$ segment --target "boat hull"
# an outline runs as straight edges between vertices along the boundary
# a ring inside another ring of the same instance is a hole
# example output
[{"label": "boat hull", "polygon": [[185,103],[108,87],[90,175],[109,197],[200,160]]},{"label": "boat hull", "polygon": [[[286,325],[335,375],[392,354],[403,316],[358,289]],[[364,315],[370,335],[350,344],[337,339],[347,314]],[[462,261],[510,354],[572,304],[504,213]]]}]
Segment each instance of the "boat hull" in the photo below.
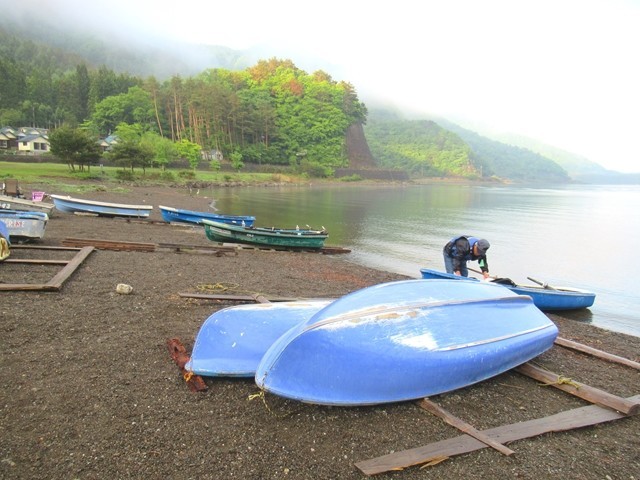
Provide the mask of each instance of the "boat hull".
[{"label": "boat hull", "polygon": [[108,217],[120,217],[143,218],[149,217],[153,207],[146,205],[138,205],[124,204],[94,201],[75,198],[68,196],[54,195],[50,195],[54,203],[55,208],[63,212],[70,213],[82,213],[91,214]]},{"label": "boat hull", "polygon": [[[565,287],[555,287],[551,289],[540,286],[508,285],[500,285],[520,295],[527,295],[531,297],[536,307],[544,311],[556,311],[580,309],[590,307],[594,304],[595,298],[595,293],[582,290]],[[440,279],[478,281],[477,279],[473,278],[459,276],[424,268],[420,270],[423,279]]]},{"label": "boat hull", "polygon": [[185,366],[186,370],[201,376],[253,377],[261,358],[274,341],[291,328],[308,319],[328,304],[329,300],[303,301],[253,304],[230,307],[218,311],[208,317],[199,330],[189,362]]},{"label": "boat hull", "polygon": [[7,209],[23,211],[33,211],[46,213],[50,216],[52,215],[55,208],[55,204],[44,202],[38,202],[4,195],[0,195],[0,209]]},{"label": "boat hull", "polygon": [[259,246],[268,246],[288,248],[317,249],[322,248],[328,235],[322,231],[306,230],[255,228],[250,228],[220,223],[207,220],[203,220],[206,235],[209,240],[220,243],[238,243]]},{"label": "boat hull", "polygon": [[159,205],[160,212],[164,221],[169,223],[176,222],[202,225],[202,221],[205,219],[222,223],[232,224],[249,227],[253,226],[256,217],[250,216],[243,216],[225,215],[206,212],[202,212],[180,209]]},{"label": "boat hull", "polygon": [[255,381],[260,388],[277,395],[310,403],[348,406],[378,404],[411,400],[458,389],[495,376],[530,360],[550,348],[558,333],[557,327],[534,305],[529,297],[519,296],[504,288],[473,282],[456,282],[432,280],[408,280],[369,287],[336,300],[305,322],[294,327],[278,338],[266,352],[256,370]]},{"label": "boat hull", "polygon": [[14,241],[29,241],[43,238],[48,220],[48,214],[41,212],[32,212],[4,209],[0,210],[0,218],[6,227],[10,238]]}]

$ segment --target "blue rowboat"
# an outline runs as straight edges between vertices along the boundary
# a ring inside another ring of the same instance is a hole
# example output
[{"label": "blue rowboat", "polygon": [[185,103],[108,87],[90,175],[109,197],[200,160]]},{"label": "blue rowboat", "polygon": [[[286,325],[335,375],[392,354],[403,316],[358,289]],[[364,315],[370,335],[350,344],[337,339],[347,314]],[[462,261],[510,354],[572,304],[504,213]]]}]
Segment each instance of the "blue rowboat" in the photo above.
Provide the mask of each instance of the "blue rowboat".
[{"label": "blue rowboat", "polygon": [[257,246],[276,247],[295,249],[321,249],[329,234],[324,230],[271,228],[259,227],[245,227],[237,225],[233,225],[216,222],[204,219],[203,223],[205,227],[205,233],[208,239],[214,242],[225,243],[225,242],[247,244]]},{"label": "blue rowboat", "polygon": [[250,227],[255,223],[255,216],[242,216],[226,215],[207,212],[203,212],[180,209],[159,205],[160,212],[164,221],[169,223],[174,222],[197,224],[202,225],[202,221],[206,219],[222,223],[232,224]]},{"label": "blue rowboat", "polygon": [[51,194],[49,195],[52,199],[57,210],[68,213],[79,213],[92,214],[107,217],[123,217],[140,218],[149,217],[153,207],[148,205],[135,205],[95,201],[75,198],[68,196],[64,196]]},{"label": "blue rowboat", "polygon": [[[554,311],[569,310],[587,308],[592,306],[595,300],[595,293],[573,288],[563,287],[558,287],[519,285],[506,278],[504,279],[495,279],[492,283],[500,285],[507,288],[517,294],[530,296],[537,307],[544,311]],[[459,276],[429,269],[424,268],[420,270],[423,279],[442,279],[479,281],[475,278]]]},{"label": "blue rowboat", "polygon": [[458,389],[495,376],[530,360],[551,347],[559,331],[549,318],[533,305],[530,297],[520,296],[504,288],[479,282],[452,282],[448,280],[408,280],[377,285],[354,292],[333,302],[306,321],[294,327],[278,338],[266,352],[256,370],[255,381],[260,388],[277,395],[310,403],[347,406],[378,404],[411,400]]},{"label": "blue rowboat", "polygon": [[41,239],[44,236],[47,223],[49,218],[47,214],[42,212],[32,212],[8,209],[0,209],[0,219],[3,223],[8,231],[9,236],[15,241],[28,241]]},{"label": "blue rowboat", "polygon": [[254,377],[257,366],[263,355],[275,340],[295,325],[307,320],[330,302],[329,300],[309,300],[288,302],[252,304],[231,307],[220,310],[208,317],[199,330],[189,362],[185,366],[186,370],[202,376]]},{"label": "blue rowboat", "polygon": [[10,256],[10,244],[11,246],[9,230],[2,219],[0,219],[0,261],[4,260]]}]

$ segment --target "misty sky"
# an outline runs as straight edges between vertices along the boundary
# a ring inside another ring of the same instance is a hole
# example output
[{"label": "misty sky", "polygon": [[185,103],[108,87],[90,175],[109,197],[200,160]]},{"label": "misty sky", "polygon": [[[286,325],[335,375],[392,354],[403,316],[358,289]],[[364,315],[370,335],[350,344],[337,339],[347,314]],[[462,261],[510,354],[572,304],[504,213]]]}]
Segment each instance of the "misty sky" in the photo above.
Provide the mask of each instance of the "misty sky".
[{"label": "misty sky", "polygon": [[583,156],[607,168],[625,172],[640,172],[640,0],[483,0],[363,1],[245,0],[241,1],[191,0],[25,0],[18,2],[0,0],[7,7],[57,9],[68,18],[116,29],[121,34],[174,37],[187,41],[243,49],[262,46],[266,57],[290,58],[299,67],[309,72],[322,68],[335,79],[352,82],[362,100],[384,99],[404,109],[441,115],[478,131],[511,132],[531,137]]}]

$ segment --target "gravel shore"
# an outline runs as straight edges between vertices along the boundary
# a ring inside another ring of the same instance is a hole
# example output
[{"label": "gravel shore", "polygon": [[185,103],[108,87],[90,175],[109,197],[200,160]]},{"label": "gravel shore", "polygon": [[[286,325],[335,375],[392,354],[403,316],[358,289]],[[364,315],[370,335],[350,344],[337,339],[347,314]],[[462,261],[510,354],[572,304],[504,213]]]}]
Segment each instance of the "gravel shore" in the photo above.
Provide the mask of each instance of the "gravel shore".
[{"label": "gravel shore", "polygon": [[[0,324],[3,340],[0,375],[0,479],[147,479],[174,478],[197,479],[360,479],[366,476],[354,465],[360,461],[458,436],[461,432],[410,402],[370,407],[346,408],[307,405],[267,395],[264,400],[249,398],[258,391],[252,379],[206,379],[208,390],[192,394],[167,350],[166,339],[179,338],[189,352],[200,326],[214,311],[237,303],[182,298],[178,294],[207,292],[292,297],[338,297],[363,287],[407,277],[352,264],[346,256],[242,249],[222,256],[169,251],[139,252],[95,250],[57,292],[0,292]],[[434,466],[381,474],[376,478],[411,479],[490,479],[640,479],[640,419],[635,416],[595,426],[510,442],[515,455],[507,456],[489,448],[450,458]],[[552,415],[589,404],[564,392],[511,371],[479,384],[430,399],[480,430]],[[212,246],[201,229],[149,222],[70,215],[57,212],[51,219],[44,239],[35,245],[58,246],[67,238]],[[640,371],[557,346],[536,359],[534,364],[564,376],[625,398],[640,394]],[[560,329],[560,336],[639,362],[640,338],[603,330],[563,316],[549,315]],[[98,200],[165,205],[202,211],[206,200],[169,187],[127,187],[126,192],[94,192],[78,196]],[[0,267],[1,283],[37,283],[49,280],[61,266],[2,263]],[[13,258],[67,259],[68,251],[14,249]],[[133,286],[130,296],[116,293],[119,282]],[[161,220],[156,207],[152,220]]]}]

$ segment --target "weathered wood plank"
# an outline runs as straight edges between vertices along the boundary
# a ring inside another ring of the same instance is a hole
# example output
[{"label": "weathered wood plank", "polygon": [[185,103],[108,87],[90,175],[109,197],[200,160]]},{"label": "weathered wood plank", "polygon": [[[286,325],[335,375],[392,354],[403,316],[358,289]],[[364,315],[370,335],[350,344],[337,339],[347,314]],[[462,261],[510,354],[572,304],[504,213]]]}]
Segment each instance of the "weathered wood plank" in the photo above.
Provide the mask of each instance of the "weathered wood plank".
[{"label": "weathered wood plank", "polygon": [[515,452],[507,447],[495,441],[471,425],[448,412],[444,409],[427,398],[423,398],[417,402],[420,407],[441,418],[454,427],[455,427],[489,446],[506,455],[511,455]]},{"label": "weathered wood plank", "polygon": [[191,298],[209,300],[239,301],[241,301],[264,303],[273,302],[278,302],[297,301],[302,299],[297,298],[279,297],[266,297],[262,295],[241,295],[219,294],[208,294],[186,293],[179,293],[179,296],[185,298]]},{"label": "weathered wood plank", "polygon": [[640,410],[640,402],[633,402],[610,393],[563,377],[535,366],[529,363],[526,363],[515,368],[514,370],[525,375],[588,401],[608,407],[626,414],[637,414]]},{"label": "weathered wood plank", "polygon": [[68,260],[59,260],[37,259],[28,259],[12,258],[8,258],[3,261],[3,263],[30,264],[40,264],[44,265],[48,264],[53,265],[64,265],[68,263]]},{"label": "weathered wood plank", "polygon": [[[592,405],[567,411],[539,419],[502,426],[482,431],[485,435],[503,444],[509,442],[553,432],[558,432],[595,425],[606,422],[626,418],[624,414],[596,405]],[[454,438],[441,441],[424,446],[397,452],[356,463],[355,466],[367,475],[373,475],[389,471],[400,470],[408,467],[425,463],[442,456],[449,457],[487,448],[486,444],[466,434]],[[640,394],[626,399],[632,402],[640,401]]]},{"label": "weathered wood plank", "polygon": [[600,350],[566,339],[559,337],[557,337],[554,343],[563,347],[571,349],[592,355],[602,359],[634,368],[640,371],[640,363],[633,361],[629,359]]},{"label": "weathered wood plank", "polygon": [[66,266],[61,269],[46,285],[49,287],[53,287],[57,290],[61,288],[62,285],[74,272],[94,250],[95,247],[89,246],[87,247],[83,247]]}]

